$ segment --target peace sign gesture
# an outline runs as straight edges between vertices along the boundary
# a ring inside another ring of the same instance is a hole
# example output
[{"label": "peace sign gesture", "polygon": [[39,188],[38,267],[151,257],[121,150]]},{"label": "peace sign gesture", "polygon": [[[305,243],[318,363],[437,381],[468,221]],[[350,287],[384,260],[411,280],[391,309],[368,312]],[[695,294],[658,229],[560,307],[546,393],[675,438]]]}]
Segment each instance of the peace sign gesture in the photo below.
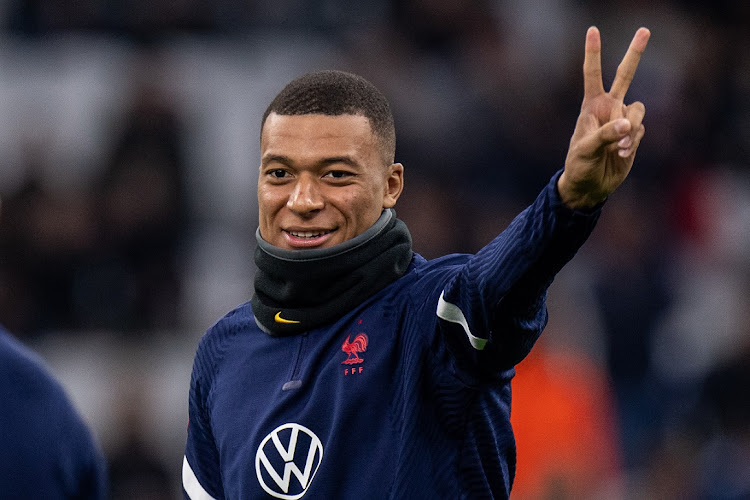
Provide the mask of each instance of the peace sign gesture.
[{"label": "peace sign gesture", "polygon": [[558,182],[558,190],[564,203],[571,208],[578,209],[591,208],[603,201],[621,184],[630,172],[637,148],[645,132],[642,122],[645,114],[645,107],[640,101],[625,106],[624,99],[650,35],[649,29],[640,28],[636,33],[618,69],[613,83],[609,92],[605,92],[602,81],[600,33],[596,27],[591,27],[587,30],[584,65],[584,98],[565,162],[565,169]]}]

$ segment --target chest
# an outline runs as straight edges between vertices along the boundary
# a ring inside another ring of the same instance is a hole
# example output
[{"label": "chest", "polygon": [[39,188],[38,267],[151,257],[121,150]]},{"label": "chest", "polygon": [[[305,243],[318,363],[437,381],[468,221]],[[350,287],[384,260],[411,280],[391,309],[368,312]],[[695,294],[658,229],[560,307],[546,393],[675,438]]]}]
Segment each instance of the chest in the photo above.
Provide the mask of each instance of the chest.
[{"label": "chest", "polygon": [[273,496],[303,494],[314,482],[318,488],[356,476],[351,470],[367,471],[373,477],[383,477],[398,447],[392,412],[396,400],[403,397],[396,384],[404,362],[400,337],[403,333],[397,317],[388,308],[377,307],[353,312],[330,327],[291,337],[270,337],[259,331],[249,331],[246,339],[232,346],[220,366],[210,400],[212,430],[219,450],[224,484],[238,486],[237,497],[253,497],[261,488]]}]

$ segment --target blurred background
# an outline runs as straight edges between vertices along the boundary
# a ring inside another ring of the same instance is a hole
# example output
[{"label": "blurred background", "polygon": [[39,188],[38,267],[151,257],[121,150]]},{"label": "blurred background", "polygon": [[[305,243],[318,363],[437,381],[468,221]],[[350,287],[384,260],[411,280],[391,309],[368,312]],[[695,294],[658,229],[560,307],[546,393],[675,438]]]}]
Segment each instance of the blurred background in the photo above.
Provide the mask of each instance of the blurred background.
[{"label": "blurred background", "polygon": [[630,180],[610,199],[591,239],[555,282],[549,294],[550,324],[535,350],[519,367],[513,383],[519,466],[515,498],[750,498],[750,103],[750,4],[742,0],[629,1],[373,0],[215,0],[0,0],[0,322],[47,359],[100,439],[110,465],[113,499],[178,499],[192,358],[200,336],[217,318],[252,295],[259,120],[269,101],[291,79],[312,69],[335,68],[361,73],[387,93],[394,111],[398,136],[397,159],[406,166],[406,190],[397,208],[413,234],[415,249],[428,258],[451,252],[474,252],[502,230],[562,166],[583,93],[581,70],[585,31],[593,23],[602,30],[605,88],[638,26],[649,26],[653,36],[626,100],[646,103],[646,133]]}]

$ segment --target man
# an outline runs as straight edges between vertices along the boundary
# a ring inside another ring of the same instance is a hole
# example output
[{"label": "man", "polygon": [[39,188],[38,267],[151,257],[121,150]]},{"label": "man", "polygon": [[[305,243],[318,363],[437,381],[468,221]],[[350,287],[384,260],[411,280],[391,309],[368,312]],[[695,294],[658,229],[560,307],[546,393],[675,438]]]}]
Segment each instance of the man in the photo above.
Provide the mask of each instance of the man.
[{"label": "man", "polygon": [[0,328],[0,466],[0,498],[11,500],[42,499],[48,500],[81,499],[100,499],[106,497],[105,464],[104,459],[89,430],[65,394],[63,388],[51,375],[38,356]]},{"label": "man", "polygon": [[650,34],[644,27],[637,31],[609,92],[602,86],[599,31],[592,27],[587,34],[584,66],[585,96],[563,171],[556,174],[537,199],[492,242],[475,255],[451,255],[428,262],[412,252],[409,232],[392,210],[403,189],[403,165],[394,162],[395,134],[387,101],[369,82],[341,71],[307,74],[288,84],[271,103],[262,120],[256,290],[252,300],[223,317],[204,336],[197,351],[190,388],[188,434],[182,481],[188,498],[466,498],[509,497],[515,471],[515,445],[510,422],[510,383],[516,364],[526,356],[546,323],[545,293],[555,275],[587,238],[599,215],[601,205],[628,174],[643,133],[644,105],[622,103]]}]

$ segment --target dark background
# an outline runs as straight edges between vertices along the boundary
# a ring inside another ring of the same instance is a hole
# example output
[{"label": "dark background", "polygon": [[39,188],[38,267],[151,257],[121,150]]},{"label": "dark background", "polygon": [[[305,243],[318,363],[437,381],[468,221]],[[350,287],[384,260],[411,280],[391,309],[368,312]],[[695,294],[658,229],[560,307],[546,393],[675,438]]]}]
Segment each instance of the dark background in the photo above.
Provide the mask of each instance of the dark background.
[{"label": "dark background", "polygon": [[514,382],[514,418],[520,450],[516,497],[599,498],[746,498],[750,493],[750,306],[750,4],[743,1],[699,1],[527,2],[436,0],[274,0],[169,0],[0,0],[0,322],[46,357],[97,434],[110,462],[114,498],[178,498],[192,357],[200,335],[222,314],[251,296],[260,115],[287,81],[311,69],[336,68],[360,73],[385,91],[394,109],[398,136],[397,159],[406,167],[406,190],[396,209],[412,230],[416,250],[427,257],[477,250],[504,227],[562,165],[583,93],[581,70],[586,27],[596,24],[601,29],[606,88],[637,27],[649,26],[653,36],[625,101],[644,101],[646,133],[631,178],[610,198],[594,235],[549,291],[550,326]]}]

